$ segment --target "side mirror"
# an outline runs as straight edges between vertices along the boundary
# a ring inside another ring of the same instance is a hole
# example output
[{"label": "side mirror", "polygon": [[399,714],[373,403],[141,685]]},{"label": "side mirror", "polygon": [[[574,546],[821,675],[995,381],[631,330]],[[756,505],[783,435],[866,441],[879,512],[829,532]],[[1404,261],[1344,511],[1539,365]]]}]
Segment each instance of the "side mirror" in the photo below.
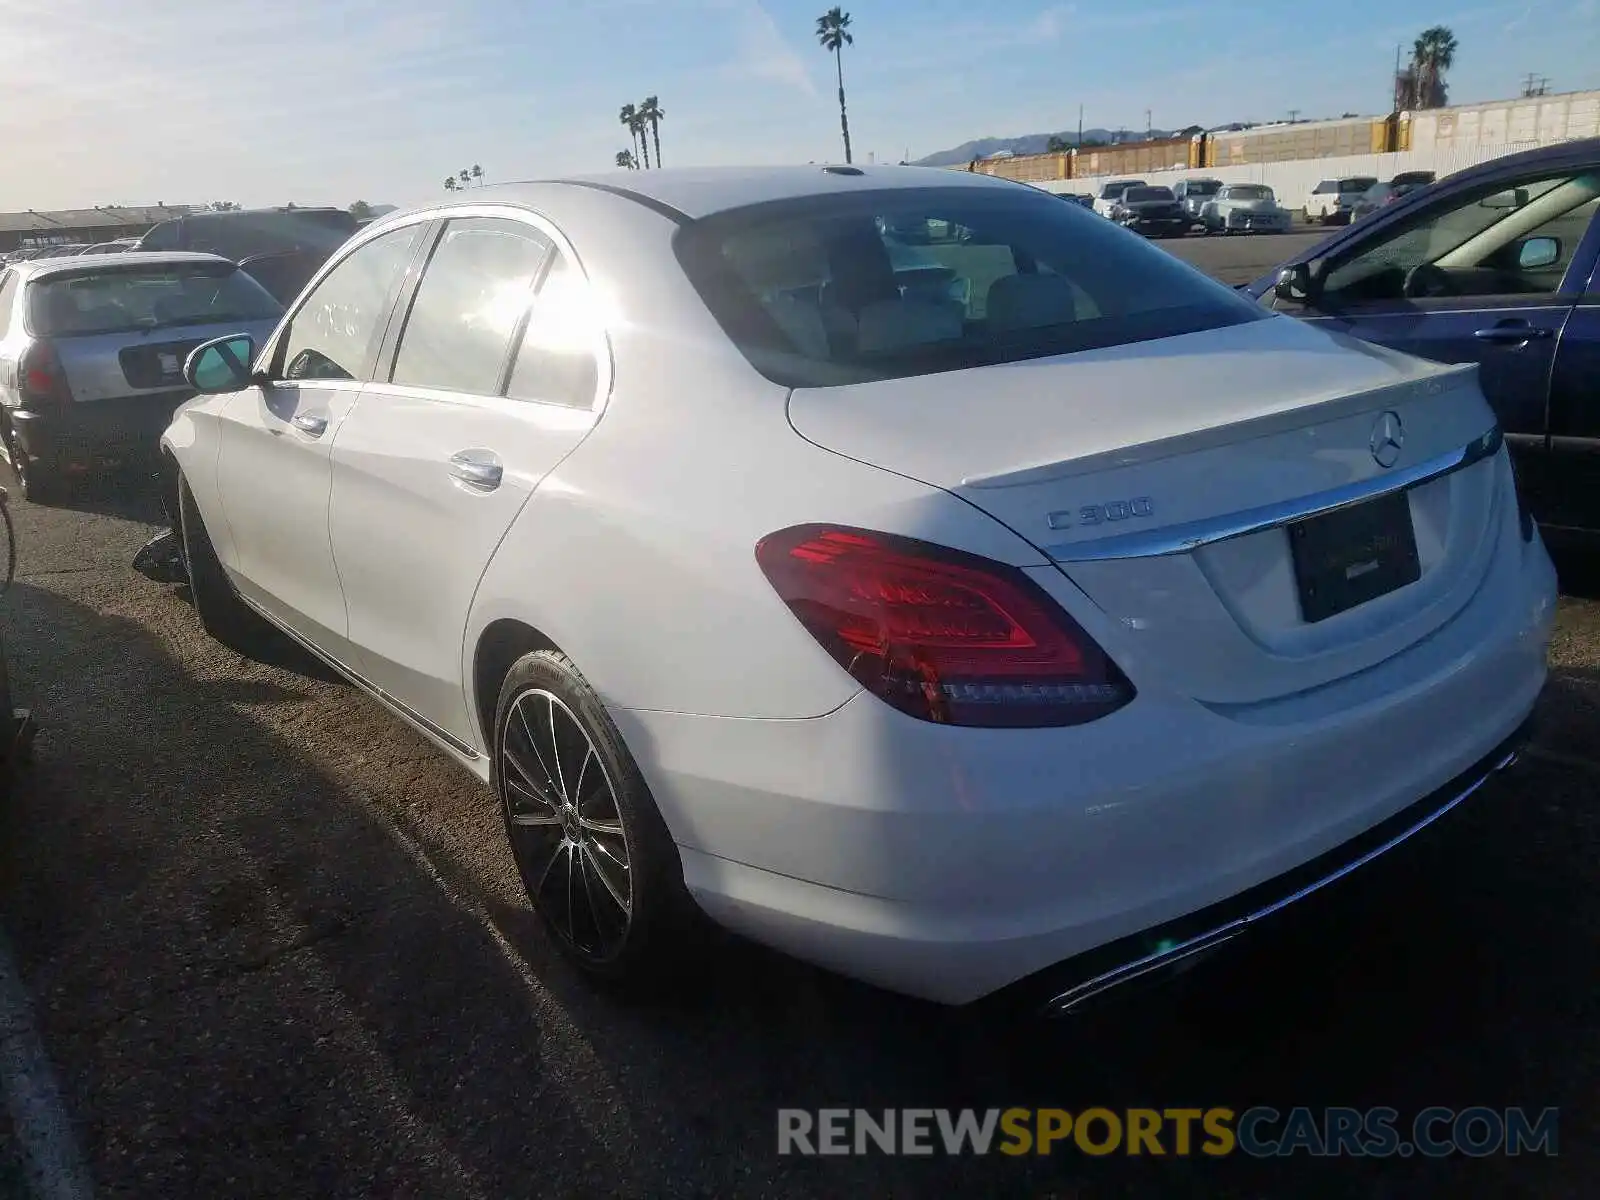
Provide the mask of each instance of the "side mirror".
[{"label": "side mirror", "polygon": [[1561,248],[1559,240],[1553,237],[1541,236],[1527,239],[1520,244],[1518,259],[1518,267],[1523,270],[1538,270],[1555,265],[1560,259]]},{"label": "side mirror", "polygon": [[1527,188],[1516,188],[1489,195],[1478,202],[1480,207],[1496,210],[1514,210],[1519,209],[1527,205],[1529,201],[1529,193]]},{"label": "side mirror", "polygon": [[1279,272],[1274,288],[1276,298],[1308,306],[1315,301],[1318,290],[1318,278],[1312,271],[1309,264],[1301,262],[1285,267]]},{"label": "side mirror", "polygon": [[243,333],[214,339],[200,345],[191,352],[184,365],[184,379],[197,391],[203,394],[213,394],[237,391],[249,385],[253,378],[251,366],[256,350],[253,338]]}]

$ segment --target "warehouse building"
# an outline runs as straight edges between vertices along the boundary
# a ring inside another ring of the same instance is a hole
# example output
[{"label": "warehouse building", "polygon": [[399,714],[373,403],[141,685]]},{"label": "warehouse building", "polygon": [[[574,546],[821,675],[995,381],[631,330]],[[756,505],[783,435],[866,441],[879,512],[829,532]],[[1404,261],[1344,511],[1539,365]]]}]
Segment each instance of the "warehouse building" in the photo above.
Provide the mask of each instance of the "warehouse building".
[{"label": "warehouse building", "polygon": [[193,206],[157,204],[153,206],[105,206],[48,212],[31,210],[20,213],[0,213],[0,254],[22,249],[79,243],[95,243],[140,236],[158,223],[193,211]]}]

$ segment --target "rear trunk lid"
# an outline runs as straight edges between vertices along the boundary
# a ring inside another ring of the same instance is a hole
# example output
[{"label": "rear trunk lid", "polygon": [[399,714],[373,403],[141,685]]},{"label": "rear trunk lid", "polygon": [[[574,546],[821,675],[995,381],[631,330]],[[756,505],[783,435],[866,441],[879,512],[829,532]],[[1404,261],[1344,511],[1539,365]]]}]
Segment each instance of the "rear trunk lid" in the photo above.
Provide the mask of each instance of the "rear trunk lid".
[{"label": "rear trunk lid", "polygon": [[100,334],[58,335],[48,339],[55,350],[75,402],[88,402],[186,389],[182,368],[190,351],[209,339],[239,333],[249,333],[259,345],[271,334],[276,321],[236,322],[178,326]]},{"label": "rear trunk lid", "polygon": [[1108,650],[1137,681],[1157,677],[1198,700],[1219,705],[1250,704],[1300,692],[1366,669],[1430,634],[1467,603],[1489,565],[1503,466],[1495,420],[1477,385],[1476,368],[1437,365],[1279,318],[1151,342],[961,371],[791,393],[790,420],[800,435],[826,448],[951,491],[1018,531],[1110,618]]}]

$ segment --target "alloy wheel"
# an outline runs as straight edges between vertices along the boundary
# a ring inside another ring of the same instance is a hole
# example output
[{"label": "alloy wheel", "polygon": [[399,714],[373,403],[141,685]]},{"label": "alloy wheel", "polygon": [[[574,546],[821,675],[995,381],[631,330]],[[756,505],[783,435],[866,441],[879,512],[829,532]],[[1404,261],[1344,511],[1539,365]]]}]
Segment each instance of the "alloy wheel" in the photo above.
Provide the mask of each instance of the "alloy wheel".
[{"label": "alloy wheel", "polygon": [[499,743],[499,788],[513,851],[531,901],[555,933],[583,958],[599,963],[615,958],[627,939],[633,916],[632,860],[627,829],[610,776],[587,730],[558,695],[534,687],[520,694],[507,710]]}]

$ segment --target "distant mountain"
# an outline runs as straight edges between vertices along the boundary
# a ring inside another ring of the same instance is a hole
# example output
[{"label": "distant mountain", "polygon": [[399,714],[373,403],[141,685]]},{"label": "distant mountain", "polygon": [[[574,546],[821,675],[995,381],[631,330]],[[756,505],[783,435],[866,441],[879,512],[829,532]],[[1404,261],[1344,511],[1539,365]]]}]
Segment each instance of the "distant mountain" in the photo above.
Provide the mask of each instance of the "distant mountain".
[{"label": "distant mountain", "polygon": [[[915,161],[914,166],[948,166],[969,162],[975,158],[984,158],[1003,151],[1018,155],[1045,153],[1051,137],[1059,137],[1070,144],[1076,141],[1078,131],[1074,129],[1052,133],[1039,133],[1010,138],[987,137],[967,142],[954,148],[937,152]],[[1083,130],[1085,141],[1111,142],[1114,137],[1121,137],[1124,141],[1143,140],[1140,134],[1125,130],[1112,130],[1095,128]],[[1151,130],[1149,135],[1158,139],[1174,136],[1171,131]]]}]

